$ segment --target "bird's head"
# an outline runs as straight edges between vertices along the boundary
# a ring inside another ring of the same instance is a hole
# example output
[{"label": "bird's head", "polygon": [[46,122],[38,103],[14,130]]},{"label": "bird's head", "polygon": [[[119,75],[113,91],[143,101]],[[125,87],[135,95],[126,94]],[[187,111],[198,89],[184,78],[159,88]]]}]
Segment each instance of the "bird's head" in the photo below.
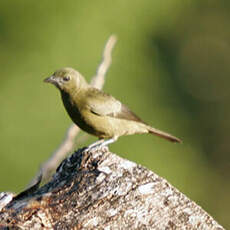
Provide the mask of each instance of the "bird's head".
[{"label": "bird's head", "polygon": [[51,83],[55,85],[58,89],[66,92],[69,93],[73,90],[76,91],[82,88],[84,88],[88,86],[88,84],[82,75],[77,71],[72,68],[68,67],[66,67],[56,71],[53,75],[45,79],[44,78],[44,82]]}]

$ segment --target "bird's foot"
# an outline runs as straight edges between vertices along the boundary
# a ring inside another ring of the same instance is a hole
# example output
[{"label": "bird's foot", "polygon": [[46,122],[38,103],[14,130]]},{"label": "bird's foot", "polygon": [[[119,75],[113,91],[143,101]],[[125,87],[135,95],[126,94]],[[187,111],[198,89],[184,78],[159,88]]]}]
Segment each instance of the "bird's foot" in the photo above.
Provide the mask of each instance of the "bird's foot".
[{"label": "bird's foot", "polygon": [[101,147],[101,146],[105,140],[104,139],[100,139],[102,140],[99,140],[91,144],[86,148],[89,150],[90,150]]},{"label": "bird's foot", "polygon": [[116,141],[116,140],[119,138],[115,137],[107,140],[102,139],[95,142],[90,145],[86,148],[86,151],[94,150],[98,150],[103,148],[103,147],[107,146],[112,143]]}]

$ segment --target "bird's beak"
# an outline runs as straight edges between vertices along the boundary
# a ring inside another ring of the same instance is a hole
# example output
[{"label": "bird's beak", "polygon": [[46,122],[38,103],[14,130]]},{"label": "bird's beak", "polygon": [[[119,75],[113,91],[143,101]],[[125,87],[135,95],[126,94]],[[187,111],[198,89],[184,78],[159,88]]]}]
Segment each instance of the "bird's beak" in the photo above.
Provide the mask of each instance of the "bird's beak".
[{"label": "bird's beak", "polygon": [[49,83],[56,84],[57,82],[56,78],[55,78],[53,75],[49,77],[45,79],[44,78],[44,82]]}]

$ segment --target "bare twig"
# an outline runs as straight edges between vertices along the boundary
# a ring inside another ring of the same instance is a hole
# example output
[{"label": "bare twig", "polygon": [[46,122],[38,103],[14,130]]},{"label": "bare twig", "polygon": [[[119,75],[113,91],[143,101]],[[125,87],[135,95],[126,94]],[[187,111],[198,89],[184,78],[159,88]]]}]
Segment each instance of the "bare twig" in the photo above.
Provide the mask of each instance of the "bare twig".
[{"label": "bare twig", "polygon": [[[54,152],[48,160],[42,164],[39,171],[36,175],[32,180],[28,186],[29,187],[37,183],[38,179],[41,174],[43,175],[43,180],[47,180],[50,176],[51,174],[56,168],[64,158],[67,154],[73,150],[75,137],[77,136],[80,130],[79,127],[74,124],[72,124],[68,129],[63,141],[59,147]],[[102,89],[105,81],[105,76],[107,71],[110,66],[112,60],[111,56],[112,50],[117,40],[115,35],[111,35],[108,40],[105,46],[103,53],[103,57],[96,74],[92,79],[90,84],[95,87],[99,89]]]},{"label": "bare twig", "polygon": [[115,35],[111,35],[108,41],[105,46],[103,54],[103,57],[101,63],[98,67],[96,75],[92,78],[91,83],[91,85],[95,87],[95,88],[102,89],[102,88],[104,84],[106,72],[107,72],[112,61],[112,57],[111,54],[114,46],[117,40],[116,36]]}]

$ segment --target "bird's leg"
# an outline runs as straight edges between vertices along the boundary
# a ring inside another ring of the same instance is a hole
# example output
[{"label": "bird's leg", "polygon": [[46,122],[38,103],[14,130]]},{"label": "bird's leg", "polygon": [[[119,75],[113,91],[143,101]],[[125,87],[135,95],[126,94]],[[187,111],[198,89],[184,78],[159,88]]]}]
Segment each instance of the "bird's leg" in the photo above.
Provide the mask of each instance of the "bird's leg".
[{"label": "bird's leg", "polygon": [[106,146],[110,144],[115,142],[118,138],[119,137],[114,137],[103,141],[100,145],[101,147]]},{"label": "bird's leg", "polygon": [[108,145],[114,142],[118,139],[118,137],[114,137],[106,140],[102,139],[101,139],[93,143],[87,147],[87,150],[90,150],[96,148],[100,148]]},{"label": "bird's leg", "polygon": [[87,149],[91,149],[101,145],[105,140],[103,139],[101,139],[91,144],[87,147]]}]

